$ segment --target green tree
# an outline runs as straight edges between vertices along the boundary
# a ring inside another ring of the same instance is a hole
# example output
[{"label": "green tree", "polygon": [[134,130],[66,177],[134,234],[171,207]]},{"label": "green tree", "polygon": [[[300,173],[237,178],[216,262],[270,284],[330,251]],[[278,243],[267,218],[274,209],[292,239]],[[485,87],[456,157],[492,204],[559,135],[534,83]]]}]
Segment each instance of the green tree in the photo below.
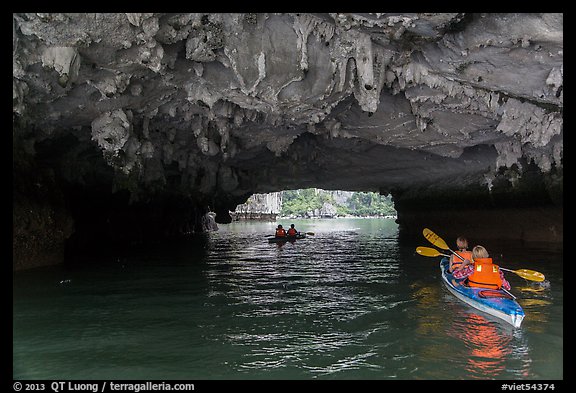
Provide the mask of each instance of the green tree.
[{"label": "green tree", "polygon": [[338,215],[377,216],[394,215],[396,212],[391,197],[372,192],[354,192],[348,200],[343,204],[336,203],[331,192],[318,189],[285,190],[282,195],[283,201],[281,212],[282,215],[291,215],[304,216],[308,212],[319,209],[327,202],[335,206]]}]

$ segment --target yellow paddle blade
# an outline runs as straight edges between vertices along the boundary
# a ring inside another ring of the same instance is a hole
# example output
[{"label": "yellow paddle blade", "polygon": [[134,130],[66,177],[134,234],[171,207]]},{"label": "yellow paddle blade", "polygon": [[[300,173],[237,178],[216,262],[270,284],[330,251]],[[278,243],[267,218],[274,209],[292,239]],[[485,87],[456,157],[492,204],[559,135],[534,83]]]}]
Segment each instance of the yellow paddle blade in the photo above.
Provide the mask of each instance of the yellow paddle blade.
[{"label": "yellow paddle blade", "polygon": [[500,267],[501,270],[508,271],[516,274],[525,279],[538,282],[541,282],[545,280],[545,275],[539,272],[527,269],[512,270],[510,269]]},{"label": "yellow paddle blade", "polygon": [[541,273],[536,271],[525,269],[520,269],[518,270],[512,271],[521,277],[532,281],[541,282],[545,280],[545,276]]},{"label": "yellow paddle blade", "polygon": [[447,256],[448,255],[444,254],[441,253],[437,250],[433,248],[420,246],[416,248],[416,252],[419,254],[424,256],[435,257],[443,255],[443,256]]},{"label": "yellow paddle blade", "polygon": [[423,234],[426,239],[436,246],[440,248],[445,250],[449,250],[449,248],[445,241],[432,231],[428,228],[424,228],[423,230]]}]

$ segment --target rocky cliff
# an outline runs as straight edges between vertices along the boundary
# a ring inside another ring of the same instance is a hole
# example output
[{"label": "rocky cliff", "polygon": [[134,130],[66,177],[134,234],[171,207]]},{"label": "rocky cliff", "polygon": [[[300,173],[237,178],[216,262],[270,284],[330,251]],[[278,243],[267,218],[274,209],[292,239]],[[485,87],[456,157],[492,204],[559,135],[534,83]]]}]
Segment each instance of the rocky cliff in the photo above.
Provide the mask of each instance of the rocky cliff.
[{"label": "rocky cliff", "polygon": [[259,194],[254,194],[243,204],[236,206],[234,212],[229,212],[233,220],[249,219],[264,220],[275,220],[277,216],[280,212],[282,207],[282,192],[271,192],[273,193]]},{"label": "rocky cliff", "polygon": [[[448,218],[453,227],[490,233],[490,228],[499,223],[506,237],[562,241],[563,138],[563,14],[461,14],[455,13],[287,14],[13,13],[13,59],[14,245],[15,267],[41,264],[65,245],[72,250],[164,238],[202,230],[203,217],[211,208],[219,222],[226,222],[237,204],[245,202],[251,194],[310,187],[392,193],[403,230],[418,232],[426,221],[443,226]],[[505,210],[518,219],[507,225],[500,218]]]}]

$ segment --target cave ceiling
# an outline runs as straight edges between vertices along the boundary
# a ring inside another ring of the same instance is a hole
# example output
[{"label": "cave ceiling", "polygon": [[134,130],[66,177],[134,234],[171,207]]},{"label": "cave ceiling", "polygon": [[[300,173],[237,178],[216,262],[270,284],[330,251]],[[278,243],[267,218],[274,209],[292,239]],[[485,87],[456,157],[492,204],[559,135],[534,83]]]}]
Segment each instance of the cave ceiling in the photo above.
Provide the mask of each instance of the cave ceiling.
[{"label": "cave ceiling", "polygon": [[490,183],[503,172],[519,176],[528,164],[545,174],[563,167],[563,14],[469,14],[447,13],[285,14],[27,13],[13,14],[13,136],[27,152],[54,163],[66,181],[88,185],[100,176],[109,176],[117,188],[127,187],[136,195],[149,190],[179,192],[199,198],[245,199],[249,194],[307,187],[388,192],[410,188]]}]

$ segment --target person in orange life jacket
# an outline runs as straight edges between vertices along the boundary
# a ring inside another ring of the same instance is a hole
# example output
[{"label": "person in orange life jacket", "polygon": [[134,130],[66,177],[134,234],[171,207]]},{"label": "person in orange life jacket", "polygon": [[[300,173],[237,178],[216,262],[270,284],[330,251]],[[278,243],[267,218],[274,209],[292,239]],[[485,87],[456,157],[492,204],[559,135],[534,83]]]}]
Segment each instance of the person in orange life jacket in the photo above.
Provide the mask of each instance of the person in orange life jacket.
[{"label": "person in orange life jacket", "polygon": [[[472,259],[472,252],[467,250],[468,246],[468,242],[465,237],[459,236],[456,240],[456,244],[458,249],[457,254],[464,258],[464,261],[467,261],[467,264],[470,264]],[[456,270],[461,270],[465,265],[462,259],[457,256],[452,254],[449,261],[450,263],[449,268],[449,272],[452,273]]]},{"label": "person in orange life jacket", "polygon": [[276,230],[275,237],[286,237],[286,232],[283,228],[282,225],[278,225],[277,229]]},{"label": "person in orange life jacket", "polygon": [[293,224],[290,225],[292,226],[288,229],[287,234],[289,236],[295,236],[299,233],[298,232],[295,228],[295,225]]},{"label": "person in orange life jacket", "polygon": [[455,270],[453,274],[454,278],[461,279],[466,278],[468,286],[475,287],[497,289],[503,288],[506,290],[510,290],[510,285],[497,265],[493,264],[492,260],[487,251],[483,246],[477,245],[472,249],[472,255],[473,263],[466,263],[469,261],[464,261],[462,269]]}]

